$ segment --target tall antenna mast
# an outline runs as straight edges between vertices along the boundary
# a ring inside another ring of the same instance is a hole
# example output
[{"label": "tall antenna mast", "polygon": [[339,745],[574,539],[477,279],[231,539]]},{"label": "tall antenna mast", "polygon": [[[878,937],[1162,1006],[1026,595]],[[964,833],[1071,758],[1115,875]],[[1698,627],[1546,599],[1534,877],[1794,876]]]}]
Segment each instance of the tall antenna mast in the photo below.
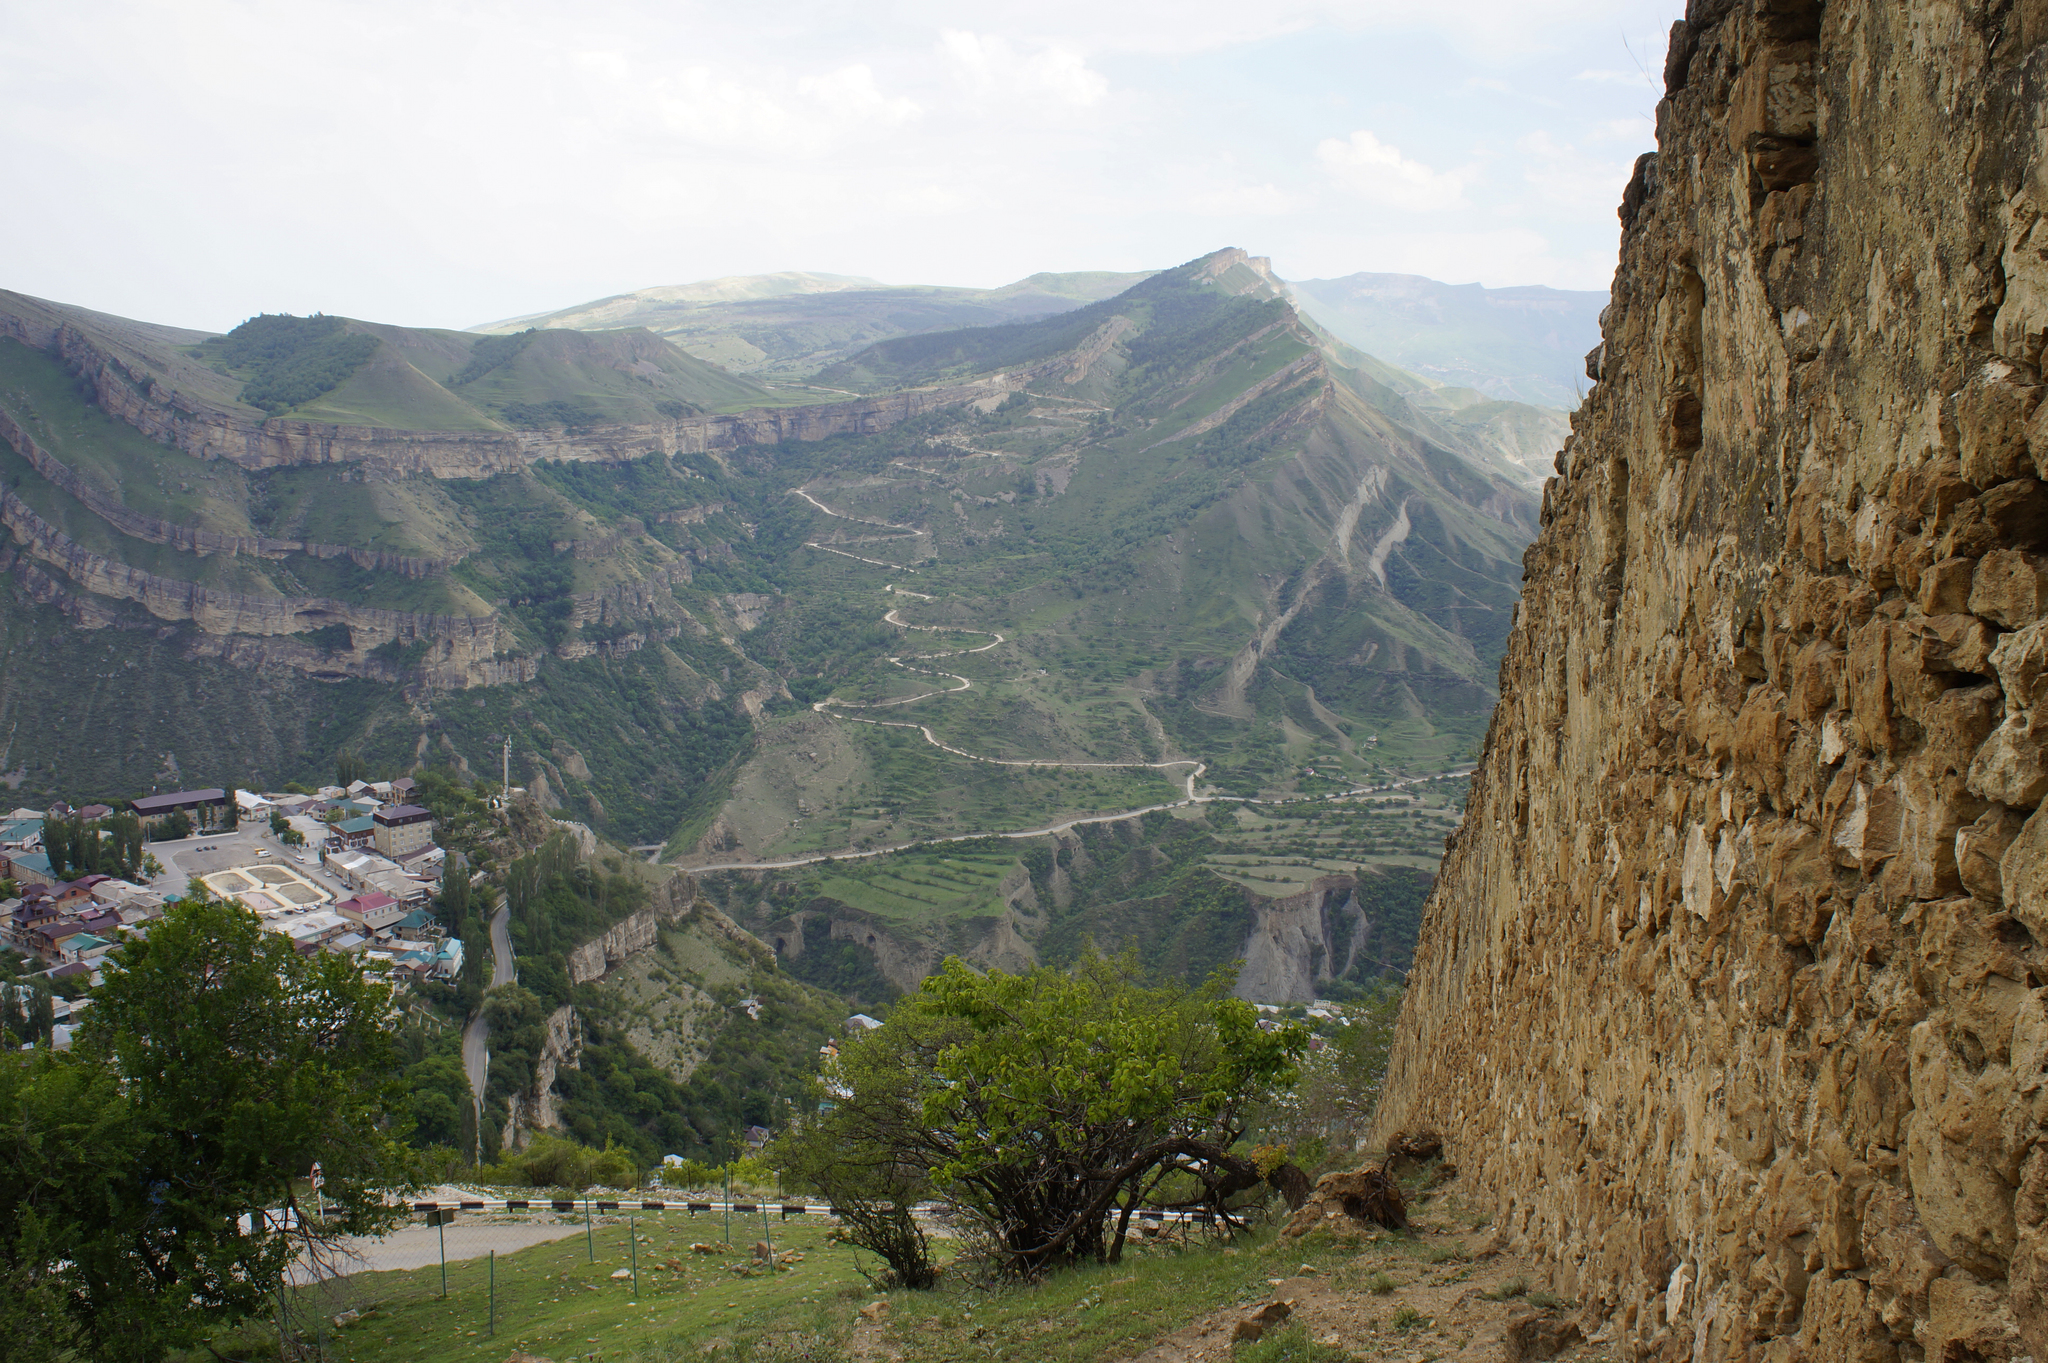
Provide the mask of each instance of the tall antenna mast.
[{"label": "tall antenna mast", "polygon": [[503,777],[501,789],[504,794],[509,795],[510,790],[509,767],[509,761],[513,743],[508,735],[503,741]]}]

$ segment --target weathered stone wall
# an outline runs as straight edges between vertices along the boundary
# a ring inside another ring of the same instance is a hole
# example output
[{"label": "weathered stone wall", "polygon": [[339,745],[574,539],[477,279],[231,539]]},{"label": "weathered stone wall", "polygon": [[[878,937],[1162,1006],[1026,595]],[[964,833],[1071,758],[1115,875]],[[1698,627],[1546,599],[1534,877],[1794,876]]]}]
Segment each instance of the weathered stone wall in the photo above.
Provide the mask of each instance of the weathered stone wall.
[{"label": "weathered stone wall", "polygon": [[2048,4],[1899,0],[1697,0],[1673,35],[1656,157],[1644,159],[1623,201],[1623,254],[1587,400],[1549,486],[1486,753],[1427,915],[1378,1128],[1439,1127],[1469,1181],[1497,1201],[1496,1233],[1552,1262],[1557,1283],[1626,1359],[2048,1359],[2048,989],[2048,486],[2048,410],[2038,410],[2048,317]]}]

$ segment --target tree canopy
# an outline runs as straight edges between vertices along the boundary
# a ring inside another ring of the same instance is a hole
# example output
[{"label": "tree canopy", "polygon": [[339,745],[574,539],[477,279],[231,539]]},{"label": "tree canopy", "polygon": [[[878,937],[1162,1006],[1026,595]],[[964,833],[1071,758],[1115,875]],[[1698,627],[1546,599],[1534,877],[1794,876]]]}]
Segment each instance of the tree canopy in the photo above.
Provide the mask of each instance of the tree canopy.
[{"label": "tree canopy", "polygon": [[818,1094],[818,1110],[797,1120],[776,1150],[784,1169],[844,1204],[863,1201],[886,1212],[925,1196],[941,1197],[988,1231],[1009,1268],[1024,1274],[1085,1258],[1118,1260],[1131,1217],[1141,1208],[1202,1207],[1227,1218],[1237,1197],[1266,1182],[1266,1171],[1240,1147],[1252,1110],[1292,1079],[1308,1033],[1296,1023],[1262,1032],[1253,1006],[1228,997],[1231,973],[1222,971],[1198,989],[1140,984],[1134,959],[1092,957],[1070,974],[1043,967],[1026,974],[978,973],[955,959],[898,1004],[886,1026],[849,1040]]},{"label": "tree canopy", "polygon": [[[220,1325],[263,1310],[292,1262],[329,1253],[339,1236],[380,1233],[396,1219],[382,1192],[406,1172],[388,1117],[403,1106],[388,1029],[389,991],[345,956],[300,954],[239,905],[196,898],[172,906],[147,935],[113,952],[72,1050],[0,1056],[0,1298],[10,1301],[10,1357],[151,1360],[196,1341]],[[283,1230],[276,1219],[250,1213],[300,1210],[300,1187],[316,1160],[323,1170],[328,1214]]]}]

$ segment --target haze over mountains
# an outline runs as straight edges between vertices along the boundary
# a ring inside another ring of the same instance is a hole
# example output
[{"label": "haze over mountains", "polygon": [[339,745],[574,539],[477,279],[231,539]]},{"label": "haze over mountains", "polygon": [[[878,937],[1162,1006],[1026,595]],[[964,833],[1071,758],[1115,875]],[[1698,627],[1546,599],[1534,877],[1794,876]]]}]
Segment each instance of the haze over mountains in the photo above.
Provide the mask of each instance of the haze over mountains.
[{"label": "haze over mountains", "polygon": [[[584,329],[645,327],[704,359],[766,379],[800,379],[871,344],[896,336],[1036,319],[1112,297],[1151,273],[1041,273],[996,289],[885,285],[873,279],[793,271],[652,288],[470,328],[488,334],[508,334],[530,327]],[[1475,390],[1489,397],[1571,410],[1587,385],[1583,356],[1599,342],[1598,316],[1607,294],[1535,286],[1504,288],[1445,284],[1419,276],[1363,272],[1338,278],[1286,282],[1302,310],[1340,341],[1433,382]]]},{"label": "haze over mountains", "polygon": [[900,335],[1033,320],[1111,296],[1147,277],[1147,273],[1041,273],[996,289],[885,285],[872,279],[795,271],[644,289],[551,312],[482,325],[471,330],[501,335],[529,327],[582,329],[645,327],[695,355],[737,371],[784,379],[800,379],[875,342]]}]

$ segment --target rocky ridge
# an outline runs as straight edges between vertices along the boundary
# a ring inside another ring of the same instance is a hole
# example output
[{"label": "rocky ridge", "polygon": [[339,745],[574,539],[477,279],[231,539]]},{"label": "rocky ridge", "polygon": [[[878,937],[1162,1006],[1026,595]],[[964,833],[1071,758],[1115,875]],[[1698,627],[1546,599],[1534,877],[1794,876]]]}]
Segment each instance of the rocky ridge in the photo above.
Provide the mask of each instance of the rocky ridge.
[{"label": "rocky ridge", "polygon": [[541,459],[618,462],[654,454],[704,453],[788,440],[815,441],[838,435],[869,433],[935,409],[1006,393],[1026,381],[1026,376],[1005,376],[842,402],[717,414],[689,414],[656,424],[494,431],[418,431],[272,418],[179,385],[180,372],[157,373],[148,363],[54,315],[0,307],[0,334],[58,356],[89,386],[96,404],[145,434],[200,459],[224,459],[246,469],[350,462],[372,477],[484,477],[525,467]]},{"label": "rocky ridge", "polygon": [[1942,1360],[2048,1359],[2048,591],[2048,423],[2039,368],[2048,329],[2048,177],[2038,118],[2048,86],[2048,5],[1695,0],[1672,34],[1656,155],[1642,157],[1622,202],[1623,256],[1589,373],[1598,380],[1549,483],[1484,759],[1428,912],[1379,1119],[1381,1132],[1435,1126],[1509,1246],[1542,1255],[1558,1293],[1582,1302],[1585,1332],[1629,1359]]}]

